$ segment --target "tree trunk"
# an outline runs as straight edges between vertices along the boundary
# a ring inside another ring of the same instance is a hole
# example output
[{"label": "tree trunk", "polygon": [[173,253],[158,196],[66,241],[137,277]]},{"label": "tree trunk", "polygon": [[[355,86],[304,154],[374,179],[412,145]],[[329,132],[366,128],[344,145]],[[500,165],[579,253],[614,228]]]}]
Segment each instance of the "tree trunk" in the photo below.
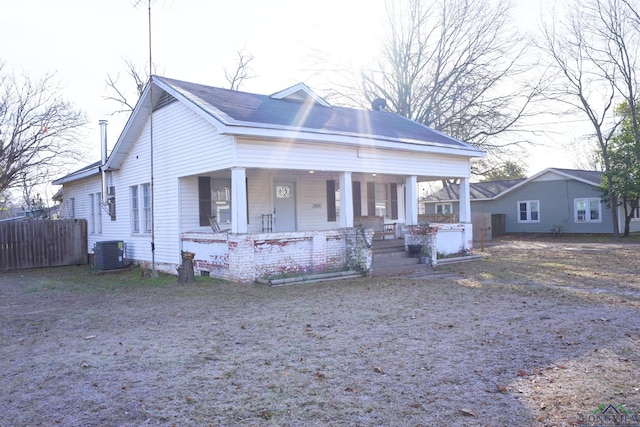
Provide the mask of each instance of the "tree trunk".
[{"label": "tree trunk", "polygon": [[178,282],[182,284],[187,284],[195,282],[195,277],[193,263],[193,259],[196,254],[186,251],[181,251],[182,261],[182,265],[178,267]]}]

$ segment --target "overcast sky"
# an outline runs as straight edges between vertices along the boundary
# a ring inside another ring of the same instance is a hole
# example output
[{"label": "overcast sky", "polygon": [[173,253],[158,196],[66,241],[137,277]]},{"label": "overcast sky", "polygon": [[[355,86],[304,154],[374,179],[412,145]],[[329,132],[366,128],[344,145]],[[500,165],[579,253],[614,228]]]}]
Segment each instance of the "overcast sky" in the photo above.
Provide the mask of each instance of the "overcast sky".
[{"label": "overcast sky", "polygon": [[[221,87],[228,87],[223,68],[234,69],[237,51],[244,48],[255,57],[251,65],[257,77],[246,82],[241,89],[252,92],[270,94],[302,81],[321,94],[331,82],[324,79],[333,65],[354,66],[374,56],[384,32],[384,0],[217,0],[153,0],[152,5],[152,56],[159,75]],[[104,100],[106,93],[105,77],[108,73],[114,76],[120,72],[125,83],[124,57],[142,66],[148,64],[148,9],[146,0],[135,6],[136,0],[0,0],[2,4],[0,19],[0,60],[4,60],[6,68],[37,78],[48,72],[55,72],[64,97],[86,112],[89,119],[85,139],[92,148],[87,163],[100,160],[98,120],[108,118],[110,147],[115,143],[126,118],[109,116],[117,105]],[[568,138],[559,135],[538,140],[545,148],[534,150],[528,161],[530,175],[548,167],[572,167],[572,156],[561,148]],[[537,1],[523,0],[517,11],[525,27],[533,28],[537,20]],[[331,61],[320,64],[313,61],[323,54],[331,54]]]}]

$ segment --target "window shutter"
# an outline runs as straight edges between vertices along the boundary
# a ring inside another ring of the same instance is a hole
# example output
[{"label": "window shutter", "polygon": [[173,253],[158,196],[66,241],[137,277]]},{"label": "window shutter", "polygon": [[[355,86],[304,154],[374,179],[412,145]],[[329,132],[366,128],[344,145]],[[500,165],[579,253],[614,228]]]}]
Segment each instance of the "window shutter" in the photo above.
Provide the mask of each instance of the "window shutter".
[{"label": "window shutter", "polygon": [[352,185],[353,207],[354,217],[362,217],[361,194],[361,185],[359,181],[352,181]]},{"label": "window shutter", "polygon": [[398,219],[398,198],[397,183],[391,183],[390,186],[390,194],[391,210],[391,214],[390,218],[393,219]]},{"label": "window shutter", "polygon": [[326,189],[327,211],[327,222],[335,222],[337,219],[336,211],[335,192],[336,185],[334,180],[326,180]]},{"label": "window shutter", "polygon": [[209,218],[211,215],[211,177],[202,177],[198,177],[199,210],[199,226],[209,226]]}]

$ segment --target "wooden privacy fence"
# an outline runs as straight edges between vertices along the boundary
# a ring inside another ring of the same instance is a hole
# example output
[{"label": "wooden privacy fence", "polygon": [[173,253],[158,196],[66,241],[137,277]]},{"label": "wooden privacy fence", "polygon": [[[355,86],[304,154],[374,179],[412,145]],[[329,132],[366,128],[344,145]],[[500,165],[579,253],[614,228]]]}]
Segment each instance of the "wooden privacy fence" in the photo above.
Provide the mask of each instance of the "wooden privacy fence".
[{"label": "wooden privacy fence", "polygon": [[0,271],[31,268],[87,264],[87,222],[83,219],[67,219],[65,220],[25,220],[0,222]]}]

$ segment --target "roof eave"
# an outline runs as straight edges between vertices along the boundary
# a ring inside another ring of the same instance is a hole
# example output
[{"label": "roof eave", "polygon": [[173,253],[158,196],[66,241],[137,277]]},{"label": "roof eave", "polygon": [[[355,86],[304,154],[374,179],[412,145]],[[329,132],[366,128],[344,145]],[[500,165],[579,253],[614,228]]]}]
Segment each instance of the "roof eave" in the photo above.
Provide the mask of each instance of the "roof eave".
[{"label": "roof eave", "polygon": [[73,173],[52,181],[52,185],[62,185],[90,177],[96,175],[100,173],[100,167],[99,166],[77,173]]},{"label": "roof eave", "polygon": [[226,133],[236,136],[273,138],[314,142],[324,142],[355,146],[361,146],[366,145],[373,148],[382,148],[409,151],[417,151],[471,157],[486,157],[486,152],[470,145],[459,147],[453,147],[434,142],[395,138],[376,135],[363,135],[359,134],[325,131],[302,128],[297,129],[286,126],[270,126],[250,124],[252,126],[244,125],[227,125]]}]

